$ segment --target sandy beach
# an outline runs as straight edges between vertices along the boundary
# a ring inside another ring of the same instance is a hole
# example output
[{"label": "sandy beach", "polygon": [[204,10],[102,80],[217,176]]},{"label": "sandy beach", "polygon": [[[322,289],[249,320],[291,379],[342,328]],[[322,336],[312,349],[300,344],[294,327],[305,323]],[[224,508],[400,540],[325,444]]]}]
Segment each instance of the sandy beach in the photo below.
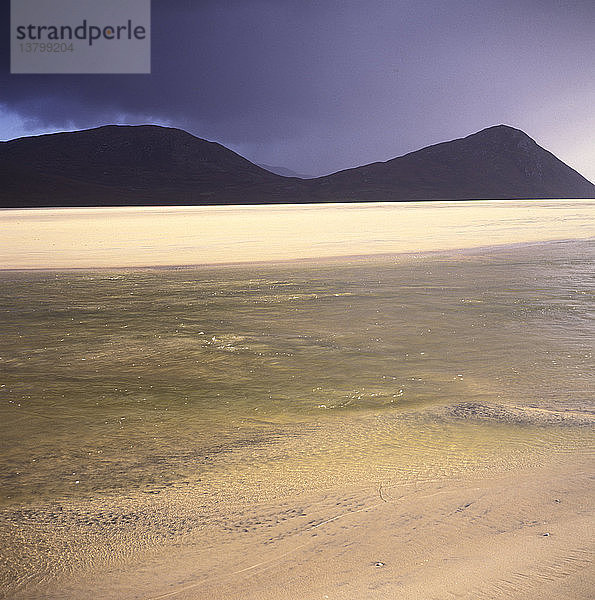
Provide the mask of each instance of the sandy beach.
[{"label": "sandy beach", "polygon": [[[0,597],[14,599],[172,599],[196,600],[500,598],[586,600],[593,590],[593,454],[594,430],[592,339],[593,202],[539,202],[528,207],[497,202],[472,209],[437,202],[429,206],[362,206],[345,208],[351,219],[332,227],[338,207],[273,207],[255,227],[257,208],[230,210],[230,229],[221,230],[225,209],[182,209],[170,212],[2,211],[1,280],[3,338],[0,424]],[[292,213],[304,231],[277,228]],[[170,237],[180,226],[188,228],[188,237]],[[210,241],[200,248],[198,230]],[[87,230],[84,245],[74,243]],[[381,221],[390,222],[378,236]]]},{"label": "sandy beach", "polygon": [[[179,575],[178,583],[160,586],[156,583],[138,598],[239,598],[286,599],[349,598],[407,599],[456,597],[496,599],[505,598],[533,599],[551,597],[570,600],[591,598],[593,583],[592,489],[590,479],[593,458],[586,453],[552,460],[538,466],[502,473],[441,481],[406,487],[397,485],[364,490],[344,489],[342,494],[312,504],[312,497],[285,503],[290,518],[270,528],[249,523],[251,540],[243,542],[241,533],[217,552],[207,551],[167,562],[167,573]],[[157,564],[147,570],[158,574]]]},{"label": "sandy beach", "polygon": [[[375,482],[317,485],[305,491],[276,489],[273,501],[263,502],[220,496],[210,508],[211,520],[201,522],[209,510],[196,499],[197,490],[165,490],[158,499],[103,501],[103,515],[110,514],[103,527],[112,528],[111,555],[97,557],[85,521],[97,515],[97,503],[63,503],[60,516],[61,526],[70,532],[71,549],[91,556],[96,567],[71,570],[10,598],[88,598],[99,592],[102,598],[180,599],[184,600],[237,598],[274,599],[364,598],[391,599],[445,598],[528,599],[554,597],[566,600],[590,599],[594,582],[592,566],[593,555],[592,446],[572,435],[561,435],[556,449],[544,456],[529,450],[509,463],[426,479],[402,481],[385,477]],[[155,537],[143,550],[128,554],[117,547],[137,535],[132,515],[145,514]],[[97,530],[95,542],[105,543]],[[126,534],[121,526],[127,522],[130,529]],[[167,539],[166,530],[178,530]],[[190,525],[186,535],[178,529]]]},{"label": "sandy beach", "polygon": [[0,4],[3,28],[0,110],[0,600],[595,600],[595,1],[295,1],[7,0]]},{"label": "sandy beach", "polygon": [[571,239],[587,239],[595,236],[593,217],[595,202],[591,200],[572,200],[482,201],[255,206],[84,208],[0,210],[0,268],[35,269],[105,268],[243,263],[435,251],[486,246]]}]

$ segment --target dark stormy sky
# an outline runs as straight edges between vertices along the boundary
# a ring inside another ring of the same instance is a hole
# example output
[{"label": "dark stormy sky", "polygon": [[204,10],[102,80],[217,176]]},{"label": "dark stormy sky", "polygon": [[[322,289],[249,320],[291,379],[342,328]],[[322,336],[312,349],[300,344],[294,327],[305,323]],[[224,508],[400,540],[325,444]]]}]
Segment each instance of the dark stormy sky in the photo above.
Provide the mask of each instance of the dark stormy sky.
[{"label": "dark stormy sky", "polygon": [[0,40],[0,140],[43,132],[90,127],[108,123],[158,123],[181,127],[200,137],[218,141],[256,162],[287,167],[304,174],[317,175],[396,156],[432,143],[459,137],[502,122],[517,127],[593,181],[595,174],[595,3],[591,0],[469,0],[213,0],[154,0],[152,24],[152,75],[9,75],[8,0],[1,0],[3,35]]}]

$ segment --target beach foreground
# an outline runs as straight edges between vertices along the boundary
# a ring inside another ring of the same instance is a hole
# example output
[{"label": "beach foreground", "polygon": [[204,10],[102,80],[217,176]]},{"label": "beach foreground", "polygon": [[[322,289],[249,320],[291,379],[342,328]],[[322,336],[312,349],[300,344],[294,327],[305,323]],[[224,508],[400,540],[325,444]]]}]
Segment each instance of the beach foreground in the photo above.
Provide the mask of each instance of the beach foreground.
[{"label": "beach foreground", "polygon": [[592,468],[594,429],[592,341],[593,241],[581,239],[492,248],[300,262],[158,269],[7,270],[0,273],[3,341],[0,416],[0,591],[4,598],[208,599],[441,598],[587,599],[593,588]]},{"label": "beach foreground", "polygon": [[287,599],[352,598],[405,599],[436,598],[536,599],[547,597],[568,600],[589,600],[595,583],[592,566],[593,556],[592,456],[585,452],[572,452],[562,456],[556,455],[538,464],[498,474],[486,473],[407,486],[349,487],[330,490],[325,495],[311,494],[286,498],[282,504],[256,505],[229,522],[225,532],[205,539],[201,545],[151,556],[131,569],[114,569],[97,576],[61,584],[54,592],[55,597],[90,598],[90,590],[100,590],[103,598],[141,598],[218,599],[230,598]]}]

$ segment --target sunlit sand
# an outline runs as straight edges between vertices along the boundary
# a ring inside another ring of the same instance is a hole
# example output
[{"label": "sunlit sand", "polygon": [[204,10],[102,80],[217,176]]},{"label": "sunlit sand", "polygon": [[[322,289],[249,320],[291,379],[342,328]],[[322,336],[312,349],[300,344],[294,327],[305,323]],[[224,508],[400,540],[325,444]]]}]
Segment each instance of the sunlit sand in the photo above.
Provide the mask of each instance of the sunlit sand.
[{"label": "sunlit sand", "polygon": [[479,246],[567,239],[584,239],[595,235],[594,200],[556,201],[533,200],[529,201],[478,201],[224,207],[158,207],[6,210],[0,211],[0,266],[4,268],[79,268],[181,265],[279,260],[442,250]]}]

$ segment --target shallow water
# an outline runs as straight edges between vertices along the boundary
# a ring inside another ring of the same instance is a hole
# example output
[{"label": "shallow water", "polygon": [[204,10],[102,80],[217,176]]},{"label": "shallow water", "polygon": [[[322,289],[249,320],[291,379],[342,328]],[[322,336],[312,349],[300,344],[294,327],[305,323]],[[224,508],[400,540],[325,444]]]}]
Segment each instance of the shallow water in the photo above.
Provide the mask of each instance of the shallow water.
[{"label": "shallow water", "polygon": [[[310,263],[128,270],[0,272],[2,344],[0,394],[0,526],[5,555],[0,582],[7,591],[34,589],[58,575],[131,556],[141,547],[171,543],[254,503],[270,501],[308,490],[324,490],[340,484],[405,485],[482,470],[505,470],[553,453],[589,448],[592,441],[593,242],[569,241],[484,250]],[[165,497],[172,512],[150,517],[143,505]],[[488,413],[485,406],[508,406],[512,412]]]}]

